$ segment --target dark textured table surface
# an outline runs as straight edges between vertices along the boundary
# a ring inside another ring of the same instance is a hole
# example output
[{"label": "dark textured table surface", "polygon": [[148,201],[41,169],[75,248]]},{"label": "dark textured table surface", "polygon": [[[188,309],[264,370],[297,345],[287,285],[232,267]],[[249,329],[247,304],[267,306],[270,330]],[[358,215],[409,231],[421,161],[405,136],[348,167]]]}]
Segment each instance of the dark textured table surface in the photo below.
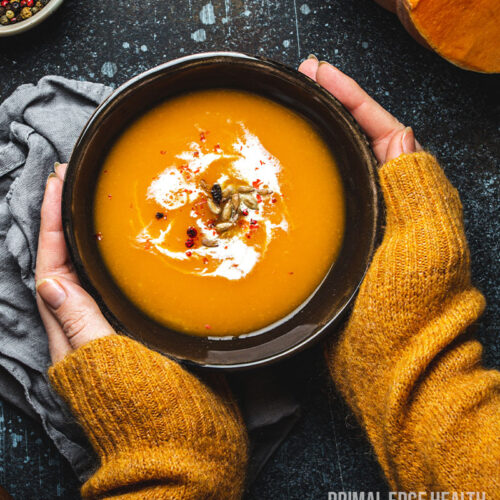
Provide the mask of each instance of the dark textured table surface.
[{"label": "dark textured table surface", "polygon": [[[394,17],[369,0],[184,0],[166,1],[108,0],[104,2],[67,0],[58,12],[38,28],[20,37],[0,40],[0,97],[5,99],[20,83],[35,82],[45,74],[56,74],[71,78],[101,82],[116,86],[139,72],[165,61],[188,53],[225,49],[264,55],[295,66],[311,52],[337,65],[352,76],[403,122],[413,127],[421,143],[438,156],[449,177],[459,190],[464,204],[467,232],[471,247],[474,279],[487,298],[488,308],[481,321],[479,334],[485,348],[485,363],[491,367],[500,367],[499,317],[500,289],[500,180],[498,160],[500,153],[498,112],[500,77],[469,73],[456,68],[420,46],[409,37]],[[288,439],[265,468],[248,495],[249,499],[324,499],[329,491],[388,491],[366,438],[341,399],[328,382],[319,347],[293,359],[297,395],[303,406],[303,415]],[[0,400],[0,484],[6,487],[16,499],[78,498],[78,484],[71,470],[38,425]]]}]

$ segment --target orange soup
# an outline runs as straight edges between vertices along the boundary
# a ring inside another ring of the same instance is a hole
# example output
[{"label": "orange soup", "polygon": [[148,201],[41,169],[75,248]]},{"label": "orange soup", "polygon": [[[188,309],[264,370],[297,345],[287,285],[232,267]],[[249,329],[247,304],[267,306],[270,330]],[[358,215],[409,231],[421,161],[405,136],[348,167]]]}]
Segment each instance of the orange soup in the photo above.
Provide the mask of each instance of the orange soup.
[{"label": "orange soup", "polygon": [[189,93],[170,100],[149,111],[128,127],[112,148],[103,166],[97,186],[95,201],[95,234],[103,258],[113,278],[128,297],[150,317],[178,331],[201,336],[234,336],[257,331],[289,315],[313,294],[335,260],[342,241],[344,225],[344,202],[341,182],[334,159],[320,136],[304,118],[271,100],[241,91],[218,89]]}]

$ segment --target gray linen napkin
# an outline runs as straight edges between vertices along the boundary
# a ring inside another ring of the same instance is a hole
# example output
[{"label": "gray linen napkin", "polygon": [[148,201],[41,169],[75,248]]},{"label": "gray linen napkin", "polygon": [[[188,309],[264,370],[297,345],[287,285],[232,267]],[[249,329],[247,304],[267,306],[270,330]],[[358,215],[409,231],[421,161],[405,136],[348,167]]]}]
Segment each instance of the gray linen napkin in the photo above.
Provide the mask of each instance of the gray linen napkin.
[{"label": "gray linen napkin", "polygon": [[[97,462],[88,442],[66,407],[50,387],[46,373],[50,362],[46,335],[36,308],[34,278],[40,207],[46,180],[56,161],[66,162],[81,130],[96,107],[112,92],[111,88],[99,84],[69,80],[55,76],[48,76],[41,79],[37,85],[22,85],[0,105],[0,396],[39,421],[60,451],[71,464],[82,481],[93,472]],[[244,374],[237,384],[242,407],[253,445],[250,467],[250,480],[254,478],[265,462],[284,438],[297,418],[299,407],[286,386],[275,372],[266,370],[266,384],[258,382],[264,375],[258,373]]]}]

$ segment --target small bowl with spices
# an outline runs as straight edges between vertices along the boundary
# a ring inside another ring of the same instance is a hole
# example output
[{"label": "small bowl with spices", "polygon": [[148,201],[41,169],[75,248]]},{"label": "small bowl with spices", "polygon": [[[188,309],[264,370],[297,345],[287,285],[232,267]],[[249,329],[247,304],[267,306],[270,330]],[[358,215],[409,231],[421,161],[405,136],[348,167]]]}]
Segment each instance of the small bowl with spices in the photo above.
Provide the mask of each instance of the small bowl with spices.
[{"label": "small bowl with spices", "polygon": [[242,54],[221,52],[192,55],[155,67],[124,84],[96,110],[80,136],[69,161],[62,201],[63,224],[68,247],[78,275],[116,329],[171,357],[208,367],[238,370],[270,363],[297,352],[336,326],[354,297],[369,264],[377,231],[377,188],[375,180],[375,161],[367,142],[351,116],[334,97],[304,75],[279,63]]},{"label": "small bowl with spices", "polygon": [[11,36],[22,33],[38,25],[46,19],[58,9],[64,0],[0,0],[0,37],[4,37]]}]

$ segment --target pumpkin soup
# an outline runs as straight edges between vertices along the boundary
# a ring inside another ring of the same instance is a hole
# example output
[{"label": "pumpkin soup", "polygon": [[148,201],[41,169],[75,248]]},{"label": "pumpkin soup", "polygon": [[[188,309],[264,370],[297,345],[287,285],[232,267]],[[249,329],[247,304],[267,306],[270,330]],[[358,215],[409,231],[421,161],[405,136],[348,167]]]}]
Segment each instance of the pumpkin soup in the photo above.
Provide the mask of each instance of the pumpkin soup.
[{"label": "pumpkin soup", "polygon": [[341,181],[330,151],[314,128],[298,114],[266,98],[236,90],[215,89],[186,94],[169,100],[149,111],[129,126],[113,146],[105,161],[98,181],[95,198],[95,234],[105,264],[118,285],[130,299],[150,317],[178,331],[203,336],[234,336],[256,331],[289,315],[314,292],[333,263],[341,245],[344,223],[344,205]]}]

